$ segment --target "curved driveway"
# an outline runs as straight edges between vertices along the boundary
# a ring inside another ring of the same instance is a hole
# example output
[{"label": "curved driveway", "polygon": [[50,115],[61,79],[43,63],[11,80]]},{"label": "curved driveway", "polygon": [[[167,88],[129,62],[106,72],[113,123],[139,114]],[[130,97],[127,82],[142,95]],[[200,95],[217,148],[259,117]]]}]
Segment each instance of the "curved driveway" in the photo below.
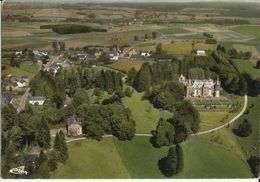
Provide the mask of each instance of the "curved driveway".
[{"label": "curved driveway", "polygon": [[[241,111],[233,118],[228,122],[220,126],[213,129],[212,129],[205,131],[193,134],[190,134],[190,136],[194,136],[210,133],[214,131],[218,130],[232,123],[238,119],[245,111],[247,107],[248,99],[247,95],[245,95],[244,98],[244,105]],[[81,138],[76,138],[67,140],[66,142],[68,143],[74,141],[85,139],[87,138],[83,137],[79,137]],[[151,134],[135,134],[135,136],[139,136],[150,137],[153,135]],[[113,137],[113,135],[104,135],[103,138]]]}]

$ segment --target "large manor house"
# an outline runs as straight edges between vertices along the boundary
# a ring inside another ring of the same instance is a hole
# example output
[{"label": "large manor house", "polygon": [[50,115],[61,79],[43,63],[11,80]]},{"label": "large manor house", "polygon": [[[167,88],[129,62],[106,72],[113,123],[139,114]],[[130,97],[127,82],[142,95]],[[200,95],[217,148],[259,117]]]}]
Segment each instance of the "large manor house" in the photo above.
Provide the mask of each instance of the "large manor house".
[{"label": "large manor house", "polygon": [[218,77],[217,80],[207,79],[202,80],[194,79],[188,79],[184,76],[182,74],[179,78],[179,82],[183,84],[184,84],[186,91],[186,97],[188,98],[195,97],[201,97],[205,98],[212,97],[217,97],[217,99],[220,95],[220,82]]}]

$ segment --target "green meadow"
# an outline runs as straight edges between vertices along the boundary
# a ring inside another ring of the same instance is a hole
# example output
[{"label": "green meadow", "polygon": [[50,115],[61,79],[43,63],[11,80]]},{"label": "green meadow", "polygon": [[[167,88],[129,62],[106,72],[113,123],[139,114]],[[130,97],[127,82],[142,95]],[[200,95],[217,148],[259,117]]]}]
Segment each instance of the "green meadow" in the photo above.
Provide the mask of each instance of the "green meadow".
[{"label": "green meadow", "polygon": [[240,72],[244,72],[248,73],[254,78],[260,77],[260,69],[255,68],[256,65],[249,61],[248,60],[234,59],[233,61],[237,67]]},{"label": "green meadow", "polygon": [[[68,144],[69,158],[65,165],[59,164],[57,171],[53,175],[54,178],[67,178],[71,179],[86,178],[154,178],[165,178],[159,170],[157,164],[159,160],[167,155],[168,147],[158,148],[154,148],[149,141],[150,137],[136,137],[131,141],[119,141],[115,138],[104,138],[100,141],[90,140],[88,139],[72,142]],[[172,178],[247,178],[251,177],[251,174],[247,164],[238,157],[227,150],[224,149],[206,142],[200,142],[192,139],[182,144],[184,152],[184,171]]]},{"label": "green meadow", "polygon": [[260,37],[260,26],[239,26],[232,29],[232,30],[240,33],[246,35],[251,36]]}]

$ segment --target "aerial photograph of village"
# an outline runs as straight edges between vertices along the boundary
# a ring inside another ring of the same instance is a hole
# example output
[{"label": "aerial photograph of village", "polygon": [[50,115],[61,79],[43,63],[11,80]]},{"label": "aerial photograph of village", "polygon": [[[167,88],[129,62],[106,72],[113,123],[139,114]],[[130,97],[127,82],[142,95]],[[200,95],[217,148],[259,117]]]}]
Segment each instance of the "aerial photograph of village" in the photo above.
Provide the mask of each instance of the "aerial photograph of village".
[{"label": "aerial photograph of village", "polygon": [[8,179],[227,179],[241,178],[257,180],[259,176],[260,86],[260,0],[109,0],[7,0],[2,2],[1,21],[1,178]]}]

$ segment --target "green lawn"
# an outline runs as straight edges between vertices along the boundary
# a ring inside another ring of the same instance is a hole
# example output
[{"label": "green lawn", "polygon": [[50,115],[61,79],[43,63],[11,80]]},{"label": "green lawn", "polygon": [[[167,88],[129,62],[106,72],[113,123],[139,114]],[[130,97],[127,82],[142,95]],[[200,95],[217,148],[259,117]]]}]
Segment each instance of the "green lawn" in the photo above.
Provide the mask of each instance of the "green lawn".
[{"label": "green lawn", "polygon": [[[136,137],[131,141],[119,141],[115,138],[103,138],[100,142],[86,139],[84,140],[72,142],[68,144],[69,152],[69,158],[65,165],[59,164],[58,168],[54,175],[54,178],[137,178],[165,178],[159,170],[157,164],[159,160],[167,155],[168,147],[158,148],[154,148],[149,142],[149,137]],[[252,176],[247,165],[241,159],[224,149],[205,142],[200,142],[192,139],[182,144],[184,152],[184,171],[172,178],[248,178]]]},{"label": "green lawn", "polygon": [[122,59],[120,60],[119,60],[116,62],[110,65],[112,68],[126,72],[127,72],[132,68],[136,68],[134,69],[139,70],[144,62],[145,61],[130,61],[127,59]]},{"label": "green lawn", "polygon": [[259,131],[260,113],[259,114],[260,106],[260,96],[256,97],[249,97],[249,99],[248,106],[252,106],[251,105],[251,104],[255,104],[254,105],[253,109],[248,107],[249,111],[249,114],[244,114],[243,117],[239,118],[233,125],[230,129],[230,130],[233,128],[237,128],[239,124],[243,121],[244,118],[247,118],[251,124],[253,132],[247,137],[241,137],[235,136],[235,137],[240,145],[247,158],[251,156],[251,155],[255,155],[258,156],[259,152],[259,147],[258,143],[259,139]]},{"label": "green lawn", "polygon": [[201,121],[200,126],[200,130],[198,131],[204,131],[215,128],[222,125],[230,120],[234,115],[227,112],[200,112],[200,117]]},{"label": "green lawn", "polygon": [[33,65],[27,66],[29,65],[21,65],[21,67],[15,67],[7,66],[5,70],[2,71],[2,75],[6,75],[11,74],[14,76],[19,77],[23,76],[27,76],[31,78],[33,78],[36,73],[37,73],[37,69]]},{"label": "green lawn", "polygon": [[233,43],[231,42],[221,42],[220,45],[225,47],[226,50],[229,50],[234,48],[233,45]]},{"label": "green lawn", "polygon": [[255,68],[255,64],[254,64],[251,62],[247,60],[235,59],[233,60],[235,64],[240,72],[245,72],[251,74],[252,77],[255,78],[260,77],[260,69]]},{"label": "green lawn", "polygon": [[65,165],[60,164],[58,168],[53,177],[54,178],[67,178],[71,179],[98,178],[130,178],[130,174],[123,163],[112,139],[110,138],[104,138],[99,142],[95,140],[88,140],[88,139],[81,141],[76,141],[68,144],[69,158]]},{"label": "green lawn", "polygon": [[142,97],[144,93],[139,93],[135,91],[131,98],[125,97],[123,100],[124,105],[128,107],[131,111],[134,119],[136,122],[136,133],[151,133],[151,130],[153,130],[156,128],[158,120],[162,117],[163,118],[168,118],[172,117],[172,113],[171,113],[167,111],[160,111],[159,109],[155,109],[151,103],[149,101],[145,100],[141,100]]},{"label": "green lawn", "polygon": [[38,72],[38,66],[34,64],[30,63],[23,63],[22,65],[21,63],[20,69],[21,69],[28,72],[36,75]]},{"label": "green lawn", "polygon": [[236,27],[232,30],[238,32],[242,34],[251,36],[260,37],[260,26],[240,26]]},{"label": "green lawn", "polygon": [[158,30],[161,32],[161,33],[169,35],[181,33],[185,33],[190,32],[182,28],[177,27],[173,27],[171,28],[166,28]]}]

